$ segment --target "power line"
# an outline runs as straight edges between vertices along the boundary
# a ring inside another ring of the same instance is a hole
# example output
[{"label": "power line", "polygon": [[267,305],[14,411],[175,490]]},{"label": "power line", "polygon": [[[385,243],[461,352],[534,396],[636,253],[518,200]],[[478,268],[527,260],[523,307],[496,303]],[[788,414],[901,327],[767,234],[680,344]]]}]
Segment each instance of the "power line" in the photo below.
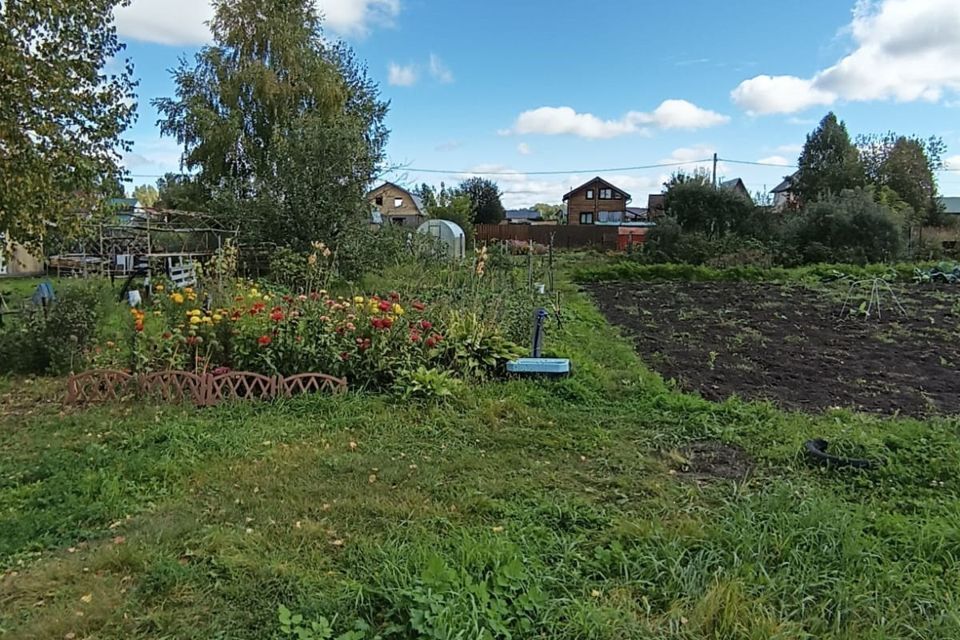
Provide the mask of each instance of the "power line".
[{"label": "power line", "polygon": [[705,159],[624,167],[569,170],[525,171],[516,170],[512,171],[483,171],[415,168],[411,167],[392,169],[384,173],[399,173],[403,172],[420,173],[447,174],[486,176],[548,175],[560,175],[590,173],[609,173],[673,167],[710,162],[710,158]]},{"label": "power line", "polygon": [[799,167],[797,165],[779,164],[755,161],[733,160],[724,158],[720,158],[719,161],[734,164],[782,168],[790,168],[795,169]]}]

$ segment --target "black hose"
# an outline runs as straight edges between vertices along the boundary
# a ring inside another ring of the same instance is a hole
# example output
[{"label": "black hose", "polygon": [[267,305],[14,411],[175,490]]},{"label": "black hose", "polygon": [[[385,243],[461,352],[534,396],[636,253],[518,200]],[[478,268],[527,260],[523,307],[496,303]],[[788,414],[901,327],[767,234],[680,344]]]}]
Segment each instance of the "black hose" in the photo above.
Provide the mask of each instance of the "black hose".
[{"label": "black hose", "polygon": [[844,458],[827,453],[828,441],[821,439],[808,440],[804,445],[805,452],[809,460],[816,464],[832,468],[844,468],[871,469],[876,467],[878,463],[872,460],[857,458]]}]

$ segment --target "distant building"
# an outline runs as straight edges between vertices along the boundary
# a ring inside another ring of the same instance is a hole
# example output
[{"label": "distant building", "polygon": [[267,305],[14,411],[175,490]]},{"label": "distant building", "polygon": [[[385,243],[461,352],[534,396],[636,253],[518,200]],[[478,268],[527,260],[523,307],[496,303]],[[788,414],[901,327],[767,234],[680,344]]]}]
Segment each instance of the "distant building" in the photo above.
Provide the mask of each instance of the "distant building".
[{"label": "distant building", "polygon": [[35,253],[15,241],[7,239],[5,234],[0,234],[0,244],[4,245],[6,251],[0,250],[0,277],[19,277],[41,275],[44,271],[44,261],[42,252]]},{"label": "distant building", "polygon": [[402,187],[390,182],[385,182],[368,193],[367,198],[371,206],[373,215],[372,219],[383,223],[401,226],[418,227],[428,218],[427,213],[420,198]]},{"label": "distant building", "polygon": [[597,177],[572,190],[562,197],[567,206],[567,225],[621,225],[626,219],[626,205],[632,198],[629,194],[599,177]]},{"label": "distant building", "polygon": [[799,209],[800,202],[795,190],[796,182],[799,172],[796,172],[789,176],[785,177],[783,181],[771,191],[774,197],[773,208],[777,211]]},{"label": "distant building", "polygon": [[136,198],[111,198],[107,204],[113,214],[115,224],[128,225],[137,217],[143,214],[144,208]]},{"label": "distant building", "polygon": [[538,221],[542,219],[541,215],[538,211],[530,209],[518,209],[516,210],[507,210],[502,224],[529,224]]},{"label": "distant building", "polygon": [[937,200],[943,205],[945,213],[952,215],[956,215],[960,216],[960,197],[950,196],[945,197],[941,197]]},{"label": "distant building", "polygon": [[654,220],[659,217],[665,215],[665,201],[666,195],[661,193],[662,194],[650,194],[648,197],[648,201],[647,214],[649,219]]},{"label": "distant building", "polygon": [[741,178],[736,178],[730,180],[724,181],[719,184],[719,189],[722,191],[728,191],[741,196],[751,201],[753,201],[748,189],[746,188],[745,184]]}]

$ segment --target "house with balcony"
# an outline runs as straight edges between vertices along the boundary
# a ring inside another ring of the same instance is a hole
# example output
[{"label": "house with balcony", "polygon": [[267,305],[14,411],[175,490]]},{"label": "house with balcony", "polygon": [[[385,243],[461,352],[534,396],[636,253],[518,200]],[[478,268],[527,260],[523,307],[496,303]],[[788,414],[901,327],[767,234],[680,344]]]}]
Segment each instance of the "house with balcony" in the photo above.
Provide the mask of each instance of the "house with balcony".
[{"label": "house with balcony", "polygon": [[606,225],[619,226],[628,220],[628,209],[627,205],[632,199],[631,195],[599,177],[595,178],[572,190],[563,196],[563,201],[567,208],[567,225]]}]

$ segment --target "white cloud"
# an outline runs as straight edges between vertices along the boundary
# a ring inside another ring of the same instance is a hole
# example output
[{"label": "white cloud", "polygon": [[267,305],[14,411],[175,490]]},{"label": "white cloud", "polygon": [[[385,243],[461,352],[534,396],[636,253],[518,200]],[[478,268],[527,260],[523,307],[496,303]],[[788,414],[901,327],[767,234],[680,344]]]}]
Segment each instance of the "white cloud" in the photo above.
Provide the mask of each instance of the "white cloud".
[{"label": "white cloud", "polygon": [[[204,0],[134,0],[129,6],[116,8],[115,13],[118,32],[120,37],[175,46],[195,46],[209,43],[211,38],[207,23],[213,16],[213,9],[209,2]],[[400,11],[400,0],[316,0],[317,9],[323,15],[325,28],[339,35],[357,37],[364,37],[374,25],[391,25]]]},{"label": "white cloud", "polygon": [[175,139],[158,137],[138,140],[134,141],[133,149],[123,154],[122,161],[123,166],[131,173],[150,177],[135,177],[130,179],[137,184],[152,183],[157,179],[152,176],[179,171],[182,150]]},{"label": "white cloud", "polygon": [[793,164],[793,162],[782,156],[777,155],[773,155],[768,157],[759,159],[757,162],[764,164],[767,164],[783,166],[789,166]]},{"label": "white cloud", "polygon": [[520,114],[511,129],[500,131],[502,135],[518,134],[573,135],[590,139],[606,139],[628,134],[642,132],[639,126],[627,116],[619,120],[604,120],[590,113],[579,113],[569,107],[540,107]]},{"label": "white cloud", "polygon": [[695,129],[706,128],[725,124],[730,121],[730,117],[705,109],[701,108],[686,100],[671,99],[663,102],[650,114],[633,114],[639,121],[656,125],[664,129]]},{"label": "white cloud", "polygon": [[400,86],[407,87],[412,86],[418,81],[418,73],[415,65],[400,65],[391,61],[388,67],[388,83],[393,86]]},{"label": "white cloud", "polygon": [[791,117],[786,120],[787,124],[798,126],[812,126],[817,124],[817,120],[812,118],[807,118]]},{"label": "white cloud", "polygon": [[787,144],[778,146],[775,150],[779,153],[788,154],[798,154],[802,152],[804,144]]},{"label": "white cloud", "polygon": [[955,64],[960,57],[960,3],[955,0],[857,0],[852,21],[844,31],[850,35],[854,45],[853,51],[833,65],[816,73],[810,80],[793,76],[759,76],[745,81],[732,92],[732,99],[750,113],[793,113],[815,105],[829,105],[839,99],[850,101],[895,100],[905,102],[921,100],[933,102],[942,100],[946,94],[960,93],[960,65]]},{"label": "white cloud", "polygon": [[759,115],[775,113],[791,113],[804,110],[812,106],[832,104],[838,98],[835,94],[817,89],[813,81],[791,76],[774,76],[762,75],[742,82],[730,95],[734,101],[751,115]]},{"label": "white cloud", "polygon": [[947,171],[956,172],[960,173],[960,155],[955,155],[944,160],[944,166]]},{"label": "white cloud", "polygon": [[115,8],[116,26],[120,37],[175,46],[207,44],[210,40],[210,32],[206,24],[213,16],[213,9],[209,3],[201,0],[134,0],[129,6]]},{"label": "white cloud", "polygon": [[526,143],[520,143],[517,147],[517,151],[522,155],[532,155],[533,151],[530,146]]},{"label": "white cloud", "polygon": [[452,72],[437,55],[431,53],[429,60],[429,70],[432,77],[442,83],[451,83],[455,80]]},{"label": "white cloud", "polygon": [[542,107],[520,113],[512,128],[500,131],[501,135],[519,134],[572,135],[589,139],[606,139],[631,134],[649,135],[649,129],[642,125],[651,125],[664,129],[696,129],[715,126],[729,122],[729,117],[699,107],[685,100],[666,100],[651,113],[631,111],[618,119],[603,119],[590,113],[580,113],[569,107]]}]

